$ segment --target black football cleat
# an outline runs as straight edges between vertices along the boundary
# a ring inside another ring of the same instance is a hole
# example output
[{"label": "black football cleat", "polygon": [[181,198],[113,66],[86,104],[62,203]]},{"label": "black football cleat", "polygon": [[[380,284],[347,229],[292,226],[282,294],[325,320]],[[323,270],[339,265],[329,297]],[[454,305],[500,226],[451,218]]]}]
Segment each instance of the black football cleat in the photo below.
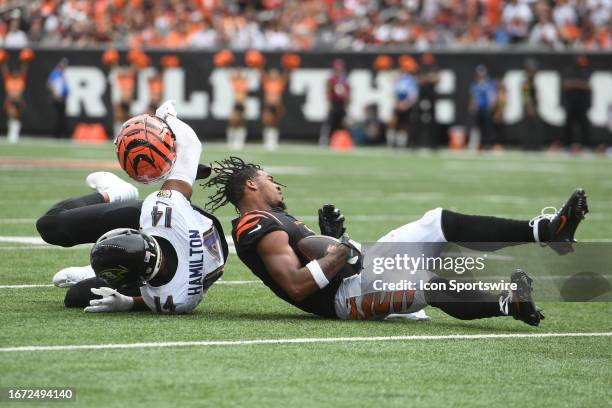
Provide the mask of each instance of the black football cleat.
[{"label": "black football cleat", "polygon": [[575,232],[578,226],[588,212],[587,196],[582,188],[578,188],[572,194],[568,200],[561,209],[553,214],[545,214],[546,210],[553,207],[548,207],[542,210],[542,214],[534,218],[530,224],[537,228],[537,221],[548,218],[549,222],[548,228],[549,232],[549,239],[547,243],[554,251],[561,255],[573,252],[572,243],[577,241],[574,238]]},{"label": "black football cleat", "polygon": [[[538,326],[540,322],[544,317],[540,309],[536,307],[531,295],[533,290],[531,284],[533,280],[524,271],[517,269],[511,276],[511,283],[516,284],[516,289],[512,291],[504,301],[507,305],[507,314],[513,316],[515,320],[520,320],[532,326]],[[500,299],[500,304],[503,302]]]}]

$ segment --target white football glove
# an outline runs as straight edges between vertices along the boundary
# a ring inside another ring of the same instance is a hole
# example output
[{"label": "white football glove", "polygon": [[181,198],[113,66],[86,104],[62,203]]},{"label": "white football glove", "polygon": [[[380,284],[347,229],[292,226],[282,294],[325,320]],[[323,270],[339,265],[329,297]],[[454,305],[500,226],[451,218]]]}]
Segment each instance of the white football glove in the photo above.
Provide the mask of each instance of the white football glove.
[{"label": "white football glove", "polygon": [[117,312],[128,311],[132,309],[134,304],[134,301],[132,297],[123,295],[118,292],[114,289],[107,287],[102,287],[100,288],[91,288],[91,292],[96,295],[102,296],[102,299],[94,299],[90,301],[90,305],[83,310],[86,312],[94,313],[105,312]]},{"label": "white football glove", "polygon": [[168,116],[172,116],[176,118],[178,117],[175,105],[176,102],[173,100],[168,100],[158,107],[155,113],[155,115],[163,120],[167,120]]}]

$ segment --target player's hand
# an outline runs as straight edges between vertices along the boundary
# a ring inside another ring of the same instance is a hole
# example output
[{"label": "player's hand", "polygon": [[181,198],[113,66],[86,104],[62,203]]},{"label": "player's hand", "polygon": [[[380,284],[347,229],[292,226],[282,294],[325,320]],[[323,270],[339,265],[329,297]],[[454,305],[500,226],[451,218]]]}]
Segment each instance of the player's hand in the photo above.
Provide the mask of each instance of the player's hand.
[{"label": "player's hand", "polygon": [[340,210],[331,204],[327,204],[318,210],[320,231],[322,235],[330,236],[334,238],[340,238],[346,230],[344,226],[345,217],[341,214]]},{"label": "player's hand", "polygon": [[131,310],[133,308],[134,302],[133,297],[122,295],[114,289],[107,287],[102,287],[100,288],[91,288],[91,292],[96,295],[102,296],[102,299],[94,299],[90,301],[90,305],[83,310],[86,312],[94,313],[103,312],[119,312]]},{"label": "player's hand", "polygon": [[349,235],[345,233],[340,239],[340,243],[339,245],[347,247],[349,251],[347,255],[347,263],[353,265],[357,264],[361,259],[362,255],[361,250],[361,244],[357,242],[350,239]]},{"label": "player's hand", "polygon": [[164,121],[167,120],[168,116],[178,117],[175,105],[176,102],[173,100],[168,100],[158,107],[155,113],[156,116]]}]

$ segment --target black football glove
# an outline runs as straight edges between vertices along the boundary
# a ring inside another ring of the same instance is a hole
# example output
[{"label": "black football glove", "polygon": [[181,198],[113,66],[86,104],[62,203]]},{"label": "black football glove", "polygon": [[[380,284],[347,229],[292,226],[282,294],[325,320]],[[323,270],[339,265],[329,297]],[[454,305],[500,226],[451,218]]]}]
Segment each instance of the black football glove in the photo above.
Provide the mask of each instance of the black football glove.
[{"label": "black football glove", "polygon": [[199,164],[197,170],[196,176],[196,180],[202,180],[208,178],[211,174],[212,171],[212,167],[206,164]]},{"label": "black football glove", "polygon": [[319,225],[321,234],[335,238],[340,238],[346,230],[344,227],[344,221],[345,219],[338,208],[331,204],[327,204],[318,210],[319,220]]}]

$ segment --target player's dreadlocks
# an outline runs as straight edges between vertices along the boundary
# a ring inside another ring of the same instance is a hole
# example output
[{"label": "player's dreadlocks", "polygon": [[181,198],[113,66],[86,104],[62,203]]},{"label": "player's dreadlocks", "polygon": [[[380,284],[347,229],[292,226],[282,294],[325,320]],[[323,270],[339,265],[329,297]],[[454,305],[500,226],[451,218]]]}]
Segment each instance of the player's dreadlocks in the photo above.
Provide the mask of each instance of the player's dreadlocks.
[{"label": "player's dreadlocks", "polygon": [[207,211],[214,212],[221,207],[229,203],[233,204],[236,208],[244,194],[244,186],[247,180],[254,178],[261,167],[258,165],[250,163],[245,163],[241,158],[231,156],[227,159],[214,162],[212,166],[215,176],[211,178],[202,186],[206,188],[215,188],[216,192],[209,196],[209,200],[205,206]]}]

